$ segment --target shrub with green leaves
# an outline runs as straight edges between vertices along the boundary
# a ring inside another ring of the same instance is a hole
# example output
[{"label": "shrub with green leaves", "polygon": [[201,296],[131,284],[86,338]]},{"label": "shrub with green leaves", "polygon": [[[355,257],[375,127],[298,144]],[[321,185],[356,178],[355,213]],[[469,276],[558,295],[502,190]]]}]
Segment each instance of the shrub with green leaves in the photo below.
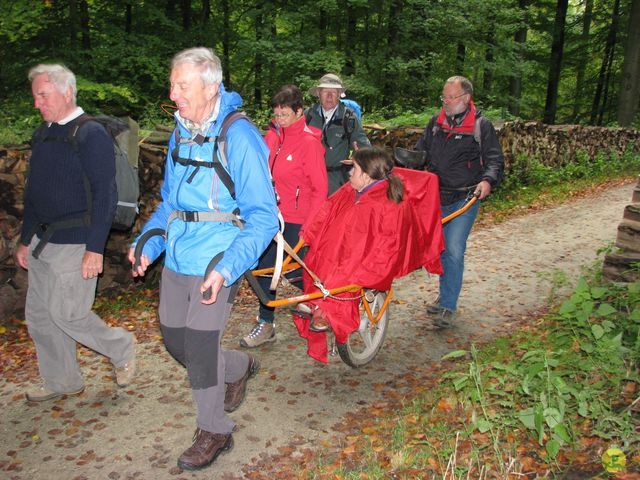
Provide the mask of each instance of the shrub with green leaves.
[{"label": "shrub with green leaves", "polygon": [[[571,295],[549,319],[548,330],[543,336],[535,337],[524,335],[516,341],[517,357],[496,355],[496,346],[479,351],[471,349],[472,360],[467,371],[453,374],[450,378],[455,389],[463,398],[471,402],[480,413],[472,423],[471,430],[498,432],[523,427],[531,431],[550,459],[555,459],[561,450],[570,446],[584,431],[586,421],[590,435],[617,442],[626,449],[636,448],[639,442],[629,410],[619,408],[616,402],[624,382],[640,382],[637,368],[640,357],[640,282],[625,284],[601,284],[581,278]],[[457,351],[450,354],[446,358],[460,357],[468,352]]]}]

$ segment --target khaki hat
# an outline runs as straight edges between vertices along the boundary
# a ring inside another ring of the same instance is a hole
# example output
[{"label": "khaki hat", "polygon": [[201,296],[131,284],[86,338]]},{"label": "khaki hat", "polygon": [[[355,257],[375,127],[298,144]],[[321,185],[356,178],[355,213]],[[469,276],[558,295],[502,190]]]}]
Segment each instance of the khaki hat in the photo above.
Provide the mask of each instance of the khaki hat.
[{"label": "khaki hat", "polygon": [[331,73],[329,73],[322,76],[319,81],[318,85],[310,89],[310,93],[314,95],[318,95],[318,88],[333,88],[341,91],[341,93],[344,92],[345,88],[339,76]]}]

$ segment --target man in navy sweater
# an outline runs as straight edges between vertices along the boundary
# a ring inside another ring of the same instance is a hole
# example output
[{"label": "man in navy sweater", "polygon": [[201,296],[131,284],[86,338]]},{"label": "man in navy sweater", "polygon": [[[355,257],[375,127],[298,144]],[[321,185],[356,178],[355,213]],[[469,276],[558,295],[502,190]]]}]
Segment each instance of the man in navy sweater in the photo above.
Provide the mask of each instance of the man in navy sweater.
[{"label": "man in navy sweater", "polygon": [[103,270],[103,253],[117,202],[114,150],[112,141],[102,126],[96,122],[88,121],[80,126],[76,121],[84,111],[76,105],[76,76],[65,66],[40,64],[29,71],[35,108],[39,110],[45,122],[34,136],[28,177],[24,198],[24,216],[20,242],[16,251],[17,264],[28,270],[28,289],[25,311],[28,329],[36,347],[42,384],[25,395],[29,401],[45,401],[65,395],[79,395],[84,389],[84,381],[77,363],[76,344],[80,343],[108,357],[114,366],[117,384],[122,387],[130,383],[135,371],[134,335],[121,328],[111,328],[91,310],[94,301],[97,277]]}]

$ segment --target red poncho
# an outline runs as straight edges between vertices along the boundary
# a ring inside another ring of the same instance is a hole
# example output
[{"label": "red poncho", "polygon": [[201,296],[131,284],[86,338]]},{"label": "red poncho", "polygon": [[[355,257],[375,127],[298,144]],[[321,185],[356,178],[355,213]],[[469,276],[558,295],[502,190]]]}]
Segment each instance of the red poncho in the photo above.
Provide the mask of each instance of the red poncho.
[{"label": "red poncho", "polygon": [[[305,261],[311,270],[320,278],[327,289],[353,284],[384,291],[390,288],[393,280],[422,267],[431,273],[442,274],[440,255],[444,251],[437,176],[427,172],[395,168],[392,173],[400,177],[404,185],[404,199],[398,205],[386,197],[387,181],[378,183],[356,200],[356,191],[348,184],[344,185],[325,202],[316,215],[304,224],[301,235],[309,246]],[[359,324],[358,301],[339,301],[327,298],[316,302],[327,315],[338,343],[345,343],[351,333],[357,329]],[[327,362],[326,334],[309,331],[309,321],[294,315],[294,320],[301,336],[308,339],[308,354],[317,360]],[[317,291],[306,271],[304,278],[304,293]],[[355,293],[343,293],[342,297],[356,297]]]}]

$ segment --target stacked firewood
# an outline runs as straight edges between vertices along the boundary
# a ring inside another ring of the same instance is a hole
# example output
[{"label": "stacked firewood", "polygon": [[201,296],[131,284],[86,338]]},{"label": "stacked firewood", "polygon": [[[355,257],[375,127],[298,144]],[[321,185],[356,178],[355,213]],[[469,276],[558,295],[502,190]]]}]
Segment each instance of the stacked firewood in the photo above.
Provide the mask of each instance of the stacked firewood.
[{"label": "stacked firewood", "polygon": [[[549,126],[534,122],[514,122],[496,126],[507,162],[507,175],[510,159],[519,154],[537,156],[544,164],[555,165],[570,162],[578,150],[584,151],[591,156],[611,152],[621,155],[631,144],[636,152],[640,152],[640,131],[576,126]],[[30,151],[28,146],[0,147],[0,325],[13,311],[23,307],[26,288],[26,273],[16,266],[13,257],[18,239],[23,207],[22,201],[27,168]],[[140,140],[140,172],[141,196],[140,201],[141,213],[134,227],[128,232],[112,232],[106,249],[104,273],[99,280],[98,288],[103,289],[118,285],[125,285],[132,280],[126,256],[130,242],[154,210],[160,200],[159,192],[163,176],[166,147],[171,129],[161,128]],[[384,128],[378,125],[366,125],[365,130],[374,144],[391,148],[398,146],[412,149],[423,131],[423,127]],[[157,274],[157,268],[149,276],[152,280]]]},{"label": "stacked firewood", "polygon": [[[12,315],[23,308],[27,285],[26,272],[15,264],[14,255],[19,238],[23,208],[23,198],[25,181],[30,153],[28,146],[0,148],[0,325]],[[125,285],[133,281],[126,255],[132,239],[152,213],[160,199],[159,193],[164,171],[164,164],[169,133],[160,131],[155,135],[163,145],[145,142],[141,143],[139,168],[141,190],[140,205],[140,214],[133,228],[128,232],[111,231],[105,252],[104,272],[99,279],[98,289],[102,290],[118,285]],[[149,277],[153,277],[158,273],[156,268]]]},{"label": "stacked firewood", "polygon": [[609,253],[605,256],[603,268],[603,272],[605,279],[612,281],[623,282],[631,282],[640,280],[640,274],[637,267],[640,263],[640,177],[638,177],[638,182],[633,191],[631,203],[625,207],[622,222],[619,224],[615,246],[619,248],[619,251]]},{"label": "stacked firewood", "polygon": [[[614,153],[620,156],[630,147],[636,153],[640,152],[640,131],[628,129],[616,129],[575,125],[548,125],[538,122],[529,122],[518,121],[495,124],[505,157],[507,169],[512,159],[520,155],[538,158],[544,165],[563,165],[572,161],[578,152],[585,153],[592,159],[601,153],[605,154]],[[411,127],[402,127],[390,129],[371,124],[368,128],[369,137],[374,144],[391,148],[397,146],[412,149],[423,132],[423,128]]]}]

